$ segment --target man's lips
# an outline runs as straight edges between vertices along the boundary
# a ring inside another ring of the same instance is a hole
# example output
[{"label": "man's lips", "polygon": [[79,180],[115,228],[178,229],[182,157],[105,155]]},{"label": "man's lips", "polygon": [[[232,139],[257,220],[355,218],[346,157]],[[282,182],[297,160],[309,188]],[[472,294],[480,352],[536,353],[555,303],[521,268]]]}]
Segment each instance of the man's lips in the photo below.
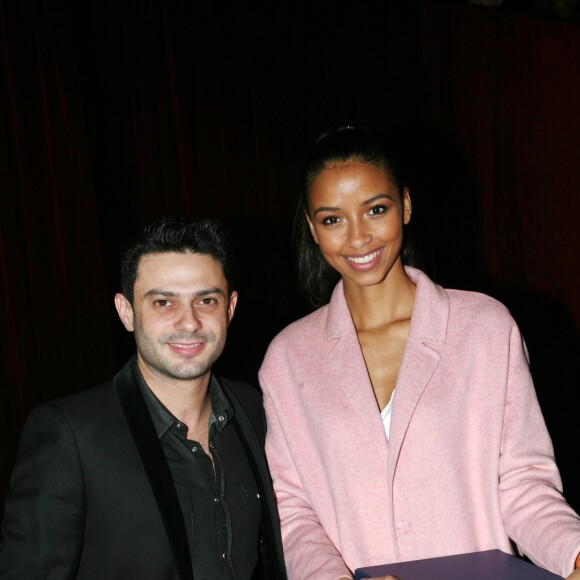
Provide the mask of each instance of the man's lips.
[{"label": "man's lips", "polygon": [[176,353],[183,356],[192,356],[200,352],[205,347],[205,342],[182,343],[172,342],[166,343],[171,350]]}]

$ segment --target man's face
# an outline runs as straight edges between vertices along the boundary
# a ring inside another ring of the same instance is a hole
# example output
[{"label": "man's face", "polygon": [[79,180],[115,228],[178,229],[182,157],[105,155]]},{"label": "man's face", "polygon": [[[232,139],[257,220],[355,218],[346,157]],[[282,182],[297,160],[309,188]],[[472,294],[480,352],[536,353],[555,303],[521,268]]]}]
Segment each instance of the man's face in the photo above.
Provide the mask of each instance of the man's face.
[{"label": "man's face", "polygon": [[163,253],[143,255],[139,263],[134,288],[134,301],[132,306],[121,293],[116,295],[115,302],[120,317],[127,330],[134,331],[140,368],[147,382],[174,380],[189,381],[209,376],[213,364],[220,356],[225,345],[227,330],[233,316],[237,300],[237,293],[233,292],[229,297],[227,283],[220,263],[208,255],[193,253]]}]

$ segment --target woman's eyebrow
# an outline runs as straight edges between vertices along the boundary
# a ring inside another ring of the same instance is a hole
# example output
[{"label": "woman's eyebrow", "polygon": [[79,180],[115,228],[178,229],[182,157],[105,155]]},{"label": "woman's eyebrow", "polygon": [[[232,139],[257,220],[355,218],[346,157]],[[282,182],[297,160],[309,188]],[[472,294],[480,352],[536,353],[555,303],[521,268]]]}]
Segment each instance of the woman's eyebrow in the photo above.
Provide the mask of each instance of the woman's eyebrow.
[{"label": "woman's eyebrow", "polygon": [[313,213],[315,215],[320,212],[329,211],[327,212],[339,211],[340,209],[339,207],[323,206],[320,207],[315,209]]},{"label": "woman's eyebrow", "polygon": [[[381,193],[361,202],[361,206],[364,206],[374,202],[375,201],[386,198],[395,201],[392,195],[385,193]],[[341,207],[326,206],[322,206],[315,209],[312,213],[315,215],[320,212],[331,212],[340,211]]]},{"label": "woman's eyebrow", "polygon": [[392,196],[390,194],[384,193],[380,193],[366,200],[361,203],[361,206],[367,205],[379,199],[387,198],[388,199],[394,200]]}]

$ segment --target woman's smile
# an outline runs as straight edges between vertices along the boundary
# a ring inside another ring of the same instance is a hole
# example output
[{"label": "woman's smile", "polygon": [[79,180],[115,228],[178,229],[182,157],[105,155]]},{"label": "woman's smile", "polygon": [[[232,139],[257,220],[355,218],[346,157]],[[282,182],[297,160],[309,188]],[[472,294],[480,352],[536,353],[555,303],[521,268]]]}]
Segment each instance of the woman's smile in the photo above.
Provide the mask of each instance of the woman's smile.
[{"label": "woman's smile", "polygon": [[373,268],[378,263],[383,252],[384,248],[379,248],[379,249],[362,254],[354,255],[344,255],[344,258],[349,262],[350,266],[356,270],[368,270]]},{"label": "woman's smile", "polygon": [[403,238],[403,225],[410,220],[410,197],[407,189],[401,192],[386,168],[356,160],[332,166],[321,171],[312,183],[309,196],[308,220],[313,237],[328,264],[338,272],[346,285],[367,286],[382,283],[393,269],[403,271],[400,255]]}]

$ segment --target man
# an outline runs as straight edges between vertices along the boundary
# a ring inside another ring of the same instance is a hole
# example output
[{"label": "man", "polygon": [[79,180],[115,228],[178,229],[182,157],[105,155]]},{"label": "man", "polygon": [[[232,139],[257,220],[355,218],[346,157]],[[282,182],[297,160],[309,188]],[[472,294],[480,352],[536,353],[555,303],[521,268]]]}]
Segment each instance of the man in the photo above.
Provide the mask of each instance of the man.
[{"label": "man", "polygon": [[212,366],[222,352],[238,298],[232,287],[230,256],[221,224],[213,220],[198,222],[164,218],[146,227],[143,238],[125,251],[122,260],[122,294],[115,295],[115,305],[124,327],[135,335],[137,353],[110,383],[42,405],[32,412],[24,428],[3,522],[4,547],[0,555],[0,577],[6,580],[39,579],[207,579],[286,579],[276,507],[263,451],[264,423],[260,392],[250,385],[221,378],[212,373]]}]

